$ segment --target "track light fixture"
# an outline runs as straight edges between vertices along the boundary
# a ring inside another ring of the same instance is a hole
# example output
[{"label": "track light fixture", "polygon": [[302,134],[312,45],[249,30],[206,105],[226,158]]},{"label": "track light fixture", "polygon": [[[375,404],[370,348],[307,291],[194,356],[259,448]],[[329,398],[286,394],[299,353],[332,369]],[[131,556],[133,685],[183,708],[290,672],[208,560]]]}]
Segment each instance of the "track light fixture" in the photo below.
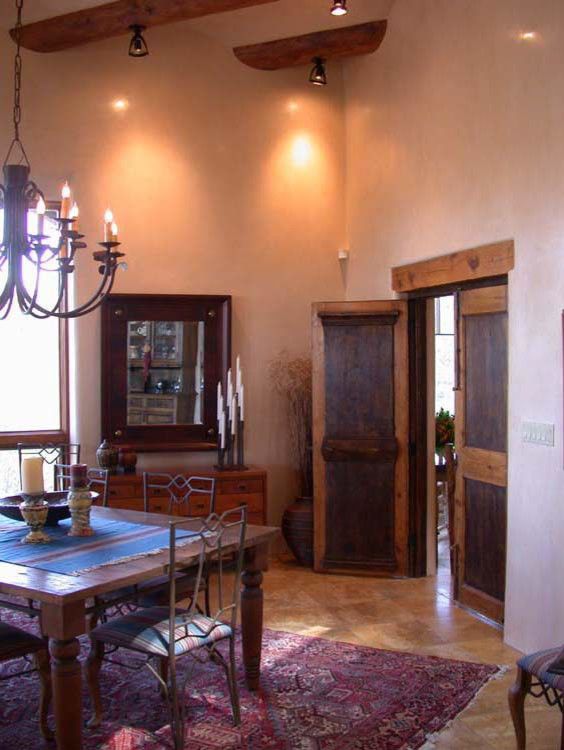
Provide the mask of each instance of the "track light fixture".
[{"label": "track light fixture", "polygon": [[142,32],[145,31],[145,27],[141,25],[133,25],[129,27],[133,34],[129,47],[129,56],[137,58],[144,57],[150,53]]},{"label": "track light fixture", "polygon": [[327,85],[326,64],[326,60],[319,57],[313,59],[314,66],[311,71],[309,78],[309,82],[314,85],[323,86]]},{"label": "track light fixture", "polygon": [[334,0],[332,9],[331,10],[331,14],[337,16],[343,16],[348,13],[347,4],[347,0]]}]

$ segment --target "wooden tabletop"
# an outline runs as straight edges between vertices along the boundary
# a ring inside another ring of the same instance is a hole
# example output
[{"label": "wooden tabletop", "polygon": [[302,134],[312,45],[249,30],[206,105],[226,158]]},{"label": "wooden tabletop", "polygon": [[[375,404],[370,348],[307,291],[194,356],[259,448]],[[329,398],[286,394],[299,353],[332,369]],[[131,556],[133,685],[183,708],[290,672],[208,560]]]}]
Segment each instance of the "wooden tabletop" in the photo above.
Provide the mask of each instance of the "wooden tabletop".
[{"label": "wooden tabletop", "polygon": [[[166,573],[170,554],[167,549],[159,553],[148,555],[132,560],[106,565],[96,570],[76,575],[68,575],[50,572],[23,565],[0,562],[0,593],[31,598],[37,601],[62,606],[154,578]],[[159,514],[115,509],[93,507],[92,512],[94,518],[113,519],[135,523],[156,526],[168,526],[171,520],[179,521],[178,517]],[[254,547],[266,543],[279,534],[279,528],[249,525],[246,531],[245,548]],[[177,559],[188,561],[197,558],[200,548],[200,542],[196,541],[177,548]],[[225,549],[229,546],[229,530],[227,530]],[[199,528],[199,521],[192,521],[195,530]],[[190,528],[188,523],[181,528]],[[234,532],[234,542],[238,533]]]}]

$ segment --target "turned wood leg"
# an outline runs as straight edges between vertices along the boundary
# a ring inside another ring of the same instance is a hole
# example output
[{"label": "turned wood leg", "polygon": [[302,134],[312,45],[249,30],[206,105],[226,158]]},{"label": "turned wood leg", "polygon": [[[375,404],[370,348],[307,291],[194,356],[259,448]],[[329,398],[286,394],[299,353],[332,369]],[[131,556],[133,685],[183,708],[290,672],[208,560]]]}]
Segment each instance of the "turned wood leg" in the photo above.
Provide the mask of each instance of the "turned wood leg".
[{"label": "turned wood leg", "polygon": [[104,652],[104,645],[102,641],[92,640],[91,647],[86,666],[86,676],[93,710],[93,714],[88,723],[88,727],[96,727],[102,722],[102,706],[100,690],[99,677],[100,670],[103,662]]},{"label": "turned wood leg", "polygon": [[251,690],[259,689],[263,623],[263,592],[261,586],[263,579],[262,571],[267,569],[268,555],[268,546],[248,548],[245,552],[244,567],[242,575],[241,613],[243,656],[247,686]]},{"label": "turned wood leg", "polygon": [[562,721],[561,740],[561,750],[564,750],[564,712],[563,714]]},{"label": "turned wood leg", "polygon": [[54,735],[48,725],[47,717],[52,698],[52,691],[51,672],[49,654],[47,649],[35,653],[35,664],[38,672],[41,685],[40,694],[40,708],[39,712],[40,730],[43,737],[47,740],[54,740]]},{"label": "turned wood leg", "polygon": [[82,719],[81,668],[78,659],[80,648],[79,641],[75,638],[64,640],[50,638],[50,650],[52,658],[52,674],[57,746],[58,750],[80,750],[82,746]]},{"label": "turned wood leg", "polygon": [[517,680],[508,692],[508,698],[509,706],[515,730],[517,745],[517,750],[525,750],[526,746],[526,735],[524,706],[526,697],[531,684],[531,675],[518,667]]}]

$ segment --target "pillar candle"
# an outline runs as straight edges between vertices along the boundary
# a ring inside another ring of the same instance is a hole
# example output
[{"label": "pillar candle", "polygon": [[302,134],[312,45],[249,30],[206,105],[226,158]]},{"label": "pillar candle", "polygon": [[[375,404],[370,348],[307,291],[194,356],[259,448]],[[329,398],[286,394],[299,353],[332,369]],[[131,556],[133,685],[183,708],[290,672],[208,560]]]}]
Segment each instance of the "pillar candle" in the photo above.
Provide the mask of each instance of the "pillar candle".
[{"label": "pillar candle", "polygon": [[71,208],[71,191],[68,182],[65,182],[61,194],[62,198],[61,202],[60,217],[65,219],[70,217],[69,216]]},{"label": "pillar candle", "polygon": [[22,460],[22,478],[21,482],[22,488],[22,493],[30,495],[44,493],[43,468],[43,459],[40,457],[29,457]]}]

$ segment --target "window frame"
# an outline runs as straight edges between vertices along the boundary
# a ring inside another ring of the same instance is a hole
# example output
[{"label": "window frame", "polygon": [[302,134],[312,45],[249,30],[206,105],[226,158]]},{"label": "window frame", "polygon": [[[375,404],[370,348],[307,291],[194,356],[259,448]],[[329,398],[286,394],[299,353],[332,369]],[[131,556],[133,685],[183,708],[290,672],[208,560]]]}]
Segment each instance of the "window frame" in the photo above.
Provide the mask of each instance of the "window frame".
[{"label": "window frame", "polygon": [[[26,444],[45,443],[63,443],[69,441],[69,360],[68,319],[59,319],[59,392],[60,414],[60,428],[56,430],[46,430],[28,431],[0,432],[0,450],[15,450],[18,443]],[[61,202],[48,200],[46,204],[47,210],[60,212]]]}]

